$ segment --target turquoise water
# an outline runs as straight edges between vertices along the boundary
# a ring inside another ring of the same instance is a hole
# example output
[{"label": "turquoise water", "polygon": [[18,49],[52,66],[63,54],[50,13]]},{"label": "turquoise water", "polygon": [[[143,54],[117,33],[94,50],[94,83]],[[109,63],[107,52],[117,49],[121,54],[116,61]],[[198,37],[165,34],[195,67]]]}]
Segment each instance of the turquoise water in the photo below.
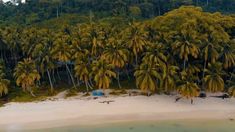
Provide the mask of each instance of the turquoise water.
[{"label": "turquoise water", "polygon": [[31,131],[42,132],[235,132],[235,121],[231,120],[209,121],[203,121],[182,120],[178,121],[161,121],[155,122],[151,121],[147,122],[136,122],[116,123],[106,125],[86,126],[74,126],[55,128],[46,129],[38,130],[33,130]]}]

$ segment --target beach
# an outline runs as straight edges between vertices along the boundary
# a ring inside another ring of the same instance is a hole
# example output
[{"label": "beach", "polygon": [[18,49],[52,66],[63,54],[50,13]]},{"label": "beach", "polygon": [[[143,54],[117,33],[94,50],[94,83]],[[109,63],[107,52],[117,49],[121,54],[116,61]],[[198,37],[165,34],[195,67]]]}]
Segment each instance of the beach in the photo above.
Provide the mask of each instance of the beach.
[{"label": "beach", "polygon": [[[100,97],[96,99],[90,96],[86,97],[77,96],[65,99],[61,98],[39,102],[21,103],[9,103],[0,108],[0,130],[3,131],[32,130],[59,127],[74,126],[79,125],[84,126],[114,123],[120,123],[132,121],[156,121],[179,120],[229,120],[233,121],[235,118],[235,98],[224,99],[212,97],[208,97],[204,99],[200,98],[194,98],[194,104],[191,104],[190,100],[183,99],[176,102],[175,101],[176,96],[162,95],[154,95],[149,97],[140,95],[134,96],[120,95],[122,96],[116,96]],[[108,103],[105,101],[111,101]]]}]

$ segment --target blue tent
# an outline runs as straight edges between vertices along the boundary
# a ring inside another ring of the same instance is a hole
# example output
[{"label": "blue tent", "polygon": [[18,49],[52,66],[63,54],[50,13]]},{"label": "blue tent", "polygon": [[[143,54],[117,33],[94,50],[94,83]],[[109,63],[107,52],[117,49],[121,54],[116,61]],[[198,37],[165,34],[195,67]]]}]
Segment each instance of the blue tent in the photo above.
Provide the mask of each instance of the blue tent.
[{"label": "blue tent", "polygon": [[93,92],[92,90],[92,95],[95,96],[104,96],[104,92],[101,90],[94,90]]}]

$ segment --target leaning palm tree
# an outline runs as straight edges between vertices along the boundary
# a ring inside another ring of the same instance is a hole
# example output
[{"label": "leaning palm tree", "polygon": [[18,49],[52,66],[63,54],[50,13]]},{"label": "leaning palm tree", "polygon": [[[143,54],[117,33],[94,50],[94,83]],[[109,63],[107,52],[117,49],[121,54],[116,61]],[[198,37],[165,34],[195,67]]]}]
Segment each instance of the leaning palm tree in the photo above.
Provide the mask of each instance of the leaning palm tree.
[{"label": "leaning palm tree", "polygon": [[33,93],[32,89],[36,87],[35,81],[38,81],[40,79],[40,75],[36,68],[36,65],[32,59],[28,58],[29,59],[24,59],[24,60],[18,63],[15,69],[14,75],[16,79],[16,83],[17,85],[22,87],[24,91],[28,91],[30,92],[32,96],[36,96]]},{"label": "leaning palm tree", "polygon": [[109,88],[112,78],[116,78],[116,73],[114,72],[113,71],[114,66],[112,64],[108,64],[104,59],[99,59],[101,60],[95,61],[93,62],[92,67],[92,75],[94,75],[94,80],[96,84],[99,89],[104,89],[102,90]]},{"label": "leaning palm tree", "polygon": [[148,63],[142,63],[136,70],[134,74],[134,75],[136,78],[136,83],[137,87],[141,89],[144,93],[147,93],[156,91],[158,87],[157,80],[158,79],[160,79],[160,75],[159,74],[154,66]]},{"label": "leaning palm tree", "polygon": [[223,73],[224,74],[222,70],[222,64],[220,63],[211,63],[213,64],[208,64],[208,69],[205,70],[205,73],[206,75],[203,80],[205,84],[206,89],[211,92],[222,92],[224,89],[224,81],[222,77]]},{"label": "leaning palm tree", "polygon": [[[120,44],[120,42],[115,43],[115,42],[114,43],[110,42],[113,44],[107,45],[107,48],[105,48],[103,53],[101,57],[103,59],[107,60],[107,62],[115,66],[117,75],[117,79],[119,88],[121,88],[120,79],[120,69],[124,67],[128,61],[128,56],[129,52],[124,46]],[[111,41],[114,41],[115,41],[114,37]]]}]

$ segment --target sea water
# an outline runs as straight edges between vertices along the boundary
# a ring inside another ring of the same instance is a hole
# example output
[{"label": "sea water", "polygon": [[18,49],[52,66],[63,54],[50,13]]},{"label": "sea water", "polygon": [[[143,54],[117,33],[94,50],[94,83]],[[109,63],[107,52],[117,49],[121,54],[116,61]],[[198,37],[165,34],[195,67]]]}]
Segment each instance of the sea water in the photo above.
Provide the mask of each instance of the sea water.
[{"label": "sea water", "polygon": [[37,130],[31,130],[29,131],[36,132],[235,132],[235,120],[231,119],[227,119],[229,120],[185,120],[165,121],[153,121],[135,122],[115,123],[104,124],[100,125],[96,125],[78,126],[80,125],[70,126],[64,127],[52,128]]}]

